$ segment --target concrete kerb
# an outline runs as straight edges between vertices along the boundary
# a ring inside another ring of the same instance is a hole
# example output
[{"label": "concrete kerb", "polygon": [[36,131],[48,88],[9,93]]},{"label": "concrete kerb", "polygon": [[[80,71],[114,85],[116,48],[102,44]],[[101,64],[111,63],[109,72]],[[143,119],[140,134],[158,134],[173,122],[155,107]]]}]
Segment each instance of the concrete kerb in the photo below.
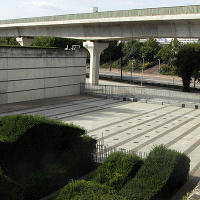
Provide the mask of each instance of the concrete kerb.
[{"label": "concrete kerb", "polygon": [[184,108],[188,108],[199,109],[200,105],[200,104],[195,104],[195,106],[193,102],[184,102],[180,103],[182,102],[171,101],[165,100],[149,99],[138,99],[138,101],[144,103],[159,104],[163,105],[168,104],[169,104],[180,107]]},{"label": "concrete kerb", "polygon": [[133,97],[123,97],[121,98],[123,102],[124,101],[137,102],[138,100],[138,99]]},{"label": "concrete kerb", "polygon": [[123,101],[139,102],[144,103],[158,104],[162,105],[169,104],[180,107],[184,108],[188,108],[199,109],[200,105],[200,104],[195,104],[195,106],[193,102],[183,102],[169,101],[164,99],[158,100],[160,99],[142,99],[134,97],[119,97],[115,96],[117,97],[113,97],[113,99],[119,99]]},{"label": "concrete kerb", "polygon": [[181,102],[183,103],[176,101],[161,99],[157,99],[141,98],[132,97],[122,96],[123,97],[119,96],[111,96],[109,97],[108,95],[104,94],[98,94],[94,95],[94,93],[92,96],[108,99],[109,98],[116,100],[126,101],[135,102],[149,103],[154,104],[158,104],[162,105],[169,104],[180,107],[184,108],[188,108],[199,109],[200,105],[200,104],[195,104],[195,106],[193,102]]},{"label": "concrete kerb", "polygon": [[129,101],[133,102],[137,102],[139,100],[136,98],[129,97],[128,100]]},{"label": "concrete kerb", "polygon": [[141,99],[133,97],[119,97],[115,96],[117,97],[113,97],[113,99],[117,100],[121,99],[120,100],[124,101],[139,102],[146,103],[157,104],[166,105],[164,104],[169,104],[180,107],[184,108],[188,108],[199,109],[200,105],[200,104],[197,105],[196,103],[195,106],[193,102],[184,102],[182,103],[178,102],[174,102],[170,101],[170,102],[166,100],[148,99]]}]

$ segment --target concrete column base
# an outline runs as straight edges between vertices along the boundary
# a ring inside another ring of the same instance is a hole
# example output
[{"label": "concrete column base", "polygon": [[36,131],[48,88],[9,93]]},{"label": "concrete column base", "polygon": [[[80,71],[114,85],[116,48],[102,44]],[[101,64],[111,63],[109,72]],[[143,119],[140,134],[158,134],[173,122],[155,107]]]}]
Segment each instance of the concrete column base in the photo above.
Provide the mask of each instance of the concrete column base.
[{"label": "concrete column base", "polygon": [[16,40],[21,46],[31,46],[33,44],[34,40],[34,38],[30,37],[17,37]]},{"label": "concrete column base", "polygon": [[94,85],[98,85],[99,81],[99,75],[100,59],[100,55],[102,51],[108,47],[108,43],[103,43],[87,41],[88,42],[83,42],[83,46],[89,51],[90,55],[90,68],[89,83],[93,84]]}]

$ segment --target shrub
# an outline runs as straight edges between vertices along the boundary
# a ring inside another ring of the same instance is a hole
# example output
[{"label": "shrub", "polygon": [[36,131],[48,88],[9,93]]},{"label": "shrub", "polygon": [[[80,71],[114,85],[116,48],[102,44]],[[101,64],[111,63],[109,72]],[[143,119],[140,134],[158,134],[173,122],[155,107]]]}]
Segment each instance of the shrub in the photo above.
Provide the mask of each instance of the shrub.
[{"label": "shrub", "polygon": [[[116,60],[112,62],[108,62],[101,65],[101,68],[112,68],[119,69],[121,68],[121,59],[117,59],[119,60]],[[143,66],[143,64],[141,60],[135,59],[137,60],[134,60],[133,68],[133,72],[137,71],[141,71]],[[131,71],[132,61],[133,60],[130,60],[126,63],[127,64],[122,66],[123,70],[127,71]],[[144,70],[145,70],[154,66],[156,64],[153,62],[145,62],[144,65]],[[124,63],[124,61],[122,61],[123,65]]]},{"label": "shrub", "polygon": [[[134,60],[133,67],[133,71],[141,70],[142,68],[142,63],[138,60]],[[128,71],[131,71],[132,64],[132,60],[131,60],[127,63],[127,67],[126,67]]]},{"label": "shrub", "polygon": [[170,66],[167,64],[162,64],[160,69],[160,73],[164,75],[176,75],[176,71],[175,66]]},{"label": "shrub", "polygon": [[182,197],[182,200],[188,200],[188,199],[192,192],[188,192],[187,194]]},{"label": "shrub", "polygon": [[127,200],[126,198],[116,194],[105,194],[99,195],[99,193],[93,193],[89,192],[89,193],[80,194],[74,197],[73,200]]},{"label": "shrub", "polygon": [[102,68],[111,68],[109,67],[113,68],[117,68],[116,69],[121,67],[121,59],[118,59],[112,62],[107,62],[101,65]]},{"label": "shrub", "polygon": [[67,168],[63,166],[58,166],[54,165],[56,166],[51,168],[52,169],[43,170],[36,172],[30,175],[22,181],[21,181],[24,188],[25,193],[24,194],[24,198],[29,200],[30,199],[39,199],[39,198],[49,194],[50,193],[54,192],[55,190],[60,188],[64,186],[71,177],[68,173]]},{"label": "shrub", "polygon": [[138,156],[131,154],[126,154],[121,152],[117,152],[112,154],[111,154],[97,170],[92,178],[93,181],[110,186],[114,188],[115,189],[121,189],[124,184],[130,179],[135,176],[140,167],[142,166],[143,162]]},{"label": "shrub", "polygon": [[0,196],[2,200],[21,200],[25,199],[23,197],[23,190],[21,186],[15,182],[10,178],[9,177],[4,175],[1,170],[0,172]]},{"label": "shrub", "polygon": [[[46,128],[45,132],[42,131],[44,130],[37,130],[44,134],[48,131],[50,131],[46,129],[50,126],[54,128],[60,127],[60,132],[66,131],[64,129],[68,128],[69,129],[67,134],[71,137],[78,137],[85,134],[85,131],[79,127],[72,124],[65,124],[59,121],[58,121],[44,117],[28,115],[10,115],[12,116],[8,116],[0,117],[0,141],[10,143],[15,142],[19,139],[24,135],[27,135],[30,130],[38,125],[45,124]],[[40,126],[36,128],[40,129]],[[72,132],[71,132],[73,129],[73,135]]]},{"label": "shrub", "polygon": [[13,116],[0,117],[0,164],[5,174],[15,181],[23,186],[26,199],[38,199],[59,188],[67,183],[67,181],[73,178],[78,178],[91,170],[94,164],[92,156],[96,141],[89,137],[84,135],[86,131],[79,127],[71,124],[67,124],[42,117],[36,116],[15,115]]},{"label": "shrub", "polygon": [[124,200],[126,199],[116,194],[116,192],[109,187],[101,184],[90,181],[80,180],[82,181],[72,181],[67,185],[64,188],[59,194],[56,199],[57,200],[106,200]]},{"label": "shrub", "polygon": [[154,150],[150,153],[148,157],[145,161],[144,164],[138,172],[136,176],[127,183],[121,190],[120,194],[126,196],[130,200],[136,199],[139,200],[163,199],[171,194],[179,187],[187,181],[189,170],[189,164],[190,160],[186,155],[177,152],[173,150],[169,150],[163,146],[159,146],[154,148]]},{"label": "shrub", "polygon": [[[138,71],[140,72],[142,69],[142,67],[144,71],[145,70],[154,66],[156,64],[153,62],[145,62],[144,65],[144,67],[142,61],[140,60],[134,60],[133,68],[133,72]],[[131,59],[127,64],[127,66],[125,68],[126,70],[131,71],[132,61]]]},{"label": "shrub", "polygon": [[155,62],[145,62],[144,69],[145,70],[154,66],[155,66]]}]

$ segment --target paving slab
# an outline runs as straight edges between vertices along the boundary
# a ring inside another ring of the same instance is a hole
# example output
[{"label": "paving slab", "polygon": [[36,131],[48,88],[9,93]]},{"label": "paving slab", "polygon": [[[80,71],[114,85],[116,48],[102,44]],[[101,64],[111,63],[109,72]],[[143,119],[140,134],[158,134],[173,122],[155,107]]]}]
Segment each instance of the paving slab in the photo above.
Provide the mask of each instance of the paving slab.
[{"label": "paving slab", "polygon": [[[73,121],[83,126],[86,122],[88,131],[88,135],[101,140],[103,135],[104,144],[113,147],[149,153],[155,145],[164,144],[173,149],[184,152],[189,149],[192,150],[188,154],[191,159],[191,171],[199,164],[200,166],[200,159],[198,156],[200,153],[200,143],[198,146],[197,142],[200,138],[199,132],[200,130],[200,110],[191,108],[183,108],[170,105],[152,104],[137,102],[127,102],[120,105],[104,110],[102,110],[98,117],[93,121],[92,117],[98,115],[98,111],[91,112],[91,118],[86,119],[86,116],[79,116],[70,118],[70,120],[65,122]],[[196,145],[194,149],[190,149],[195,145]],[[89,119],[90,123],[87,122]]]}]

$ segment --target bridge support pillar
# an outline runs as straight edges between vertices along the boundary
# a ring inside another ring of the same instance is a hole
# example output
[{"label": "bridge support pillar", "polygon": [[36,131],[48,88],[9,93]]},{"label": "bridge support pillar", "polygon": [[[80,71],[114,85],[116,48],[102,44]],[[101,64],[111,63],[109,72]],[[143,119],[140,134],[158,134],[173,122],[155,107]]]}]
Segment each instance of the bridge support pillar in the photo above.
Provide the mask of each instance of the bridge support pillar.
[{"label": "bridge support pillar", "polygon": [[99,75],[100,59],[100,55],[102,51],[108,47],[108,43],[104,43],[96,42],[86,41],[88,42],[83,42],[83,46],[89,51],[90,55],[90,66],[89,83],[90,83],[94,85],[98,85],[99,81]]},{"label": "bridge support pillar", "polygon": [[33,44],[34,40],[34,38],[30,37],[17,37],[16,40],[21,46],[31,46]]}]

